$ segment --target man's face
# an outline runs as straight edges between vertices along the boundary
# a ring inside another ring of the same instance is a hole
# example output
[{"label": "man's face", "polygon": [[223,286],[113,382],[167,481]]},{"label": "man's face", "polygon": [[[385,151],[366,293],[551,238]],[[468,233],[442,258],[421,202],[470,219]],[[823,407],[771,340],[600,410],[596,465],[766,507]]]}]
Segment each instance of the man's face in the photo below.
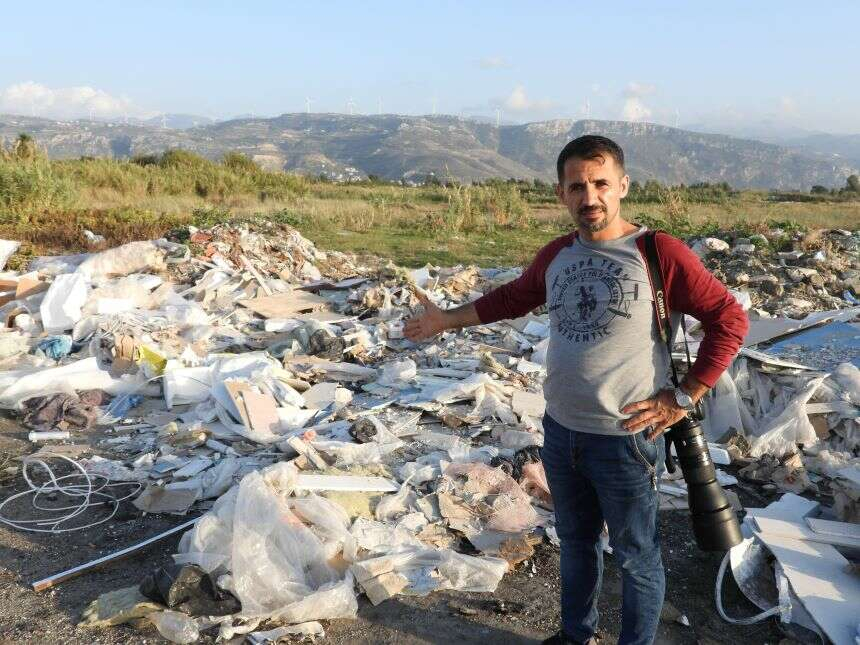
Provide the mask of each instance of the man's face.
[{"label": "man's face", "polygon": [[605,229],[616,221],[620,212],[620,201],[627,195],[629,184],[629,177],[624,175],[611,156],[603,156],[592,159],[569,158],[564,165],[564,175],[555,190],[560,200],[567,208],[580,230],[596,233]]}]

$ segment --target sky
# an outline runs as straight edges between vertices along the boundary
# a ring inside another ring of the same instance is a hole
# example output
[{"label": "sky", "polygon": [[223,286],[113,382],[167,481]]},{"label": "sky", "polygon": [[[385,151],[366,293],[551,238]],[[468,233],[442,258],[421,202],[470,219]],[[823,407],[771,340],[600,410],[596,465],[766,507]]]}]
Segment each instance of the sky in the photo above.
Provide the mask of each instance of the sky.
[{"label": "sky", "polygon": [[268,116],[291,112],[446,114],[500,118],[508,124],[559,118],[619,119],[732,131],[758,128],[860,134],[860,86],[858,82],[860,2],[836,0],[815,3],[795,1],[645,2],[522,1],[518,2],[268,2],[249,0],[242,2],[91,2],[4,2],[0,47],[0,112],[60,118],[146,118],[162,113],[187,113],[221,119],[250,114]]}]

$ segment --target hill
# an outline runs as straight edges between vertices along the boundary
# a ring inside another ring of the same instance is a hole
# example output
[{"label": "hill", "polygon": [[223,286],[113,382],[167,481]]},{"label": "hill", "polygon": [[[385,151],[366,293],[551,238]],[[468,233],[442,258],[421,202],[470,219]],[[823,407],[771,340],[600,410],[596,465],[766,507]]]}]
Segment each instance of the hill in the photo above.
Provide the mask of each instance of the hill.
[{"label": "hill", "polygon": [[242,151],[266,168],[313,175],[324,174],[334,179],[354,179],[374,175],[385,179],[422,181],[429,176],[472,181],[494,177],[553,180],[556,155],[566,141],[589,132],[613,137],[625,149],[631,178],[641,181],[652,179],[667,183],[727,182],[735,188],[807,189],[816,184],[832,187],[843,186],[848,175],[857,172],[850,160],[810,147],[800,150],[753,140],[695,132],[647,123],[586,120],[558,120],[503,126],[450,116],[354,115],[301,113],[269,118],[244,118],[181,129],[168,129],[142,124],[109,123],[97,121],[56,121],[29,117],[0,115],[0,139],[10,140],[22,132],[30,133],[53,158],[88,156],[123,158],[181,147],[215,160],[231,150]]}]

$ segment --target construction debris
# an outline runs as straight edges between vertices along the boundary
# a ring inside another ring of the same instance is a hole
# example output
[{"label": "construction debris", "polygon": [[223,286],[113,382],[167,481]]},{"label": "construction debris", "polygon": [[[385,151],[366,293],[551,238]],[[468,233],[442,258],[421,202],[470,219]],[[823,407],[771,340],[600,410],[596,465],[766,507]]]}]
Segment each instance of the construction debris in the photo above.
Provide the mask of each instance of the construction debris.
[{"label": "construction debris", "polygon": [[[102,626],[146,618],[173,642],[191,642],[210,628],[226,639],[244,633],[252,643],[274,642],[291,634],[320,635],[319,620],[355,616],[357,588],[375,604],[401,594],[424,595],[440,589],[493,592],[506,572],[528,560],[543,539],[557,545],[552,502],[540,457],[548,316],[541,310],[515,320],[442,334],[431,342],[416,345],[403,337],[403,321],[417,309],[416,287],[442,308],[460,305],[519,275],[519,269],[441,268],[403,269],[386,262],[321,251],[289,226],[262,223],[177,231],[169,239],[134,243],[92,254],[36,259],[25,275],[5,273],[3,317],[8,323],[0,337],[0,405],[18,414],[36,441],[52,443],[67,472],[39,485],[36,467],[51,460],[51,444],[26,460],[35,517],[11,519],[0,502],[0,521],[24,530],[75,530],[107,521],[119,504],[94,495],[81,503],[80,491],[121,485],[141,512],[203,515],[186,523],[174,565],[157,571],[140,586],[101,596],[87,613],[85,623]],[[860,509],[860,373],[857,356],[860,236],[838,230],[805,237],[773,230],[761,238],[692,241],[705,263],[731,286],[751,317],[750,342],[705,400],[707,437],[714,463],[734,466],[740,480],[719,469],[723,486],[759,484],[833,501],[832,516],[785,528],[779,516],[755,515],[757,534],[826,549],[855,541]],[[685,508],[687,491],[679,473],[661,483],[661,508]],[[46,518],[34,499],[49,492],[62,500],[75,496],[72,512]],[[34,584],[40,590],[115,558],[107,556]],[[66,443],[98,432],[94,454],[65,455]],[[687,329],[695,350],[702,333],[691,319]],[[690,623],[677,609],[671,620]]]}]

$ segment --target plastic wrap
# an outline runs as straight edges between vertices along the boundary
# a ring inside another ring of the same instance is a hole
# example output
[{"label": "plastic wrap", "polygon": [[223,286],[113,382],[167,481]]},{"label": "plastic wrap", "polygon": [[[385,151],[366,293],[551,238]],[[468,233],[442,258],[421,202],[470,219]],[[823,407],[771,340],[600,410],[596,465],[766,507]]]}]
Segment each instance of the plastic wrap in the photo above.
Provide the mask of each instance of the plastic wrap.
[{"label": "plastic wrap", "polygon": [[486,529],[505,532],[520,532],[532,528],[537,517],[528,494],[520,487],[518,483],[500,469],[491,467],[481,463],[471,464],[452,464],[446,469],[438,490],[445,493],[459,498],[475,517],[480,519]]},{"label": "plastic wrap", "polygon": [[776,457],[780,458],[797,451],[797,445],[802,444],[806,447],[812,446],[818,442],[818,437],[806,413],[806,404],[823,382],[825,377],[818,377],[810,380],[794,397],[778,416],[763,424],[762,434],[753,441],[750,452],[750,456],[758,458],[765,454],[770,454]]},{"label": "plastic wrap", "polygon": [[185,614],[180,612],[166,610],[161,612],[156,612],[148,615],[147,617],[156,627],[160,635],[167,640],[174,643],[186,644],[195,642],[199,637],[199,629],[196,621]]},{"label": "plastic wrap", "polygon": [[279,616],[292,622],[355,615],[355,601],[351,578],[348,582],[328,561],[337,549],[331,537],[345,527],[342,516],[333,516],[328,502],[319,498],[289,499],[295,483],[296,471],[292,465],[280,461],[264,470],[248,473],[238,485],[228,491],[181,541],[179,550],[183,560],[211,570],[214,555],[224,560],[214,570],[215,574],[230,573],[230,590],[242,603],[242,616],[246,618]]}]

